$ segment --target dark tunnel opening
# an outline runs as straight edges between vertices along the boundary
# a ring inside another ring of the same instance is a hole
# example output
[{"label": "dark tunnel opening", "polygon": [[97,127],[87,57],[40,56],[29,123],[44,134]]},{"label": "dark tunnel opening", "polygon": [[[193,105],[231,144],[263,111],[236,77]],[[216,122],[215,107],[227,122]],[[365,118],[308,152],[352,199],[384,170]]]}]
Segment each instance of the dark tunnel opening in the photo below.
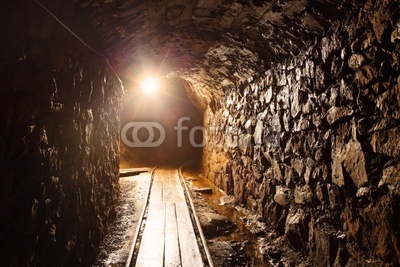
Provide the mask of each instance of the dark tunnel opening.
[{"label": "dark tunnel opening", "polygon": [[128,85],[122,102],[121,119],[121,168],[148,165],[171,164],[179,165],[189,161],[195,161],[199,166],[201,162],[203,146],[203,114],[202,110],[194,105],[188,95],[182,80],[176,79],[160,78],[159,90],[150,95],[140,89],[140,83],[137,82],[132,85]]}]

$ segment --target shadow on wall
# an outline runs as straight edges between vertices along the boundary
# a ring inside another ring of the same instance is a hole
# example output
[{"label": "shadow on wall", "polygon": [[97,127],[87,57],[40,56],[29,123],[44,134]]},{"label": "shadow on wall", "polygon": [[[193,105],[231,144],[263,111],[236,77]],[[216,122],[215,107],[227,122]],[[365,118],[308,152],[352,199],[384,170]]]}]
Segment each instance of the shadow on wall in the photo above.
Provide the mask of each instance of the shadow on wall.
[{"label": "shadow on wall", "polygon": [[[1,266],[15,267],[24,266],[92,266],[99,245],[116,213],[115,208],[118,198],[119,133],[120,124],[119,118],[123,89],[119,80],[109,68],[104,60],[73,37],[32,1],[17,1],[3,4],[1,11],[0,33],[2,40],[8,40],[0,43],[0,248],[0,258]],[[52,2],[51,7],[63,21],[69,22],[78,15],[73,7],[65,1]],[[85,20],[80,20],[82,31],[87,30]]]},{"label": "shadow on wall", "polygon": [[180,80],[175,79],[164,81],[159,92],[153,95],[145,95],[137,88],[128,89],[124,96],[121,117],[121,167],[130,167],[144,165],[149,165],[168,163],[179,163],[194,159],[201,159],[202,155],[203,130],[203,112],[196,108],[188,97],[185,89]]}]

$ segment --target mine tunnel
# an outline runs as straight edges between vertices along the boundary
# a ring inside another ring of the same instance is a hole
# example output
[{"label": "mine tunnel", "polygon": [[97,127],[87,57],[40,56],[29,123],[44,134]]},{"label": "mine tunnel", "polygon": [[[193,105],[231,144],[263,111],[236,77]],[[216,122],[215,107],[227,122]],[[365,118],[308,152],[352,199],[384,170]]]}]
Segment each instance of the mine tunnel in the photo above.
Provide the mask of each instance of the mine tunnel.
[{"label": "mine tunnel", "polygon": [[[243,252],[220,257],[214,266],[400,266],[400,5],[398,0],[150,0],[146,1],[132,0],[15,0],[3,2],[0,11],[0,261],[2,266],[94,266],[99,249],[119,215],[118,206],[122,197],[120,167],[135,168],[190,163],[193,169],[213,190],[232,200],[230,204],[247,213],[243,225],[255,218],[254,224],[264,226],[251,242],[269,265],[235,261],[235,257],[251,257]],[[141,83],[146,76],[158,78],[160,90],[153,95],[146,95],[140,91]],[[150,146],[165,133],[164,142],[158,146]],[[185,127],[179,145],[178,125]],[[199,193],[194,197],[205,198],[207,194]],[[227,224],[234,217],[226,215]]]}]

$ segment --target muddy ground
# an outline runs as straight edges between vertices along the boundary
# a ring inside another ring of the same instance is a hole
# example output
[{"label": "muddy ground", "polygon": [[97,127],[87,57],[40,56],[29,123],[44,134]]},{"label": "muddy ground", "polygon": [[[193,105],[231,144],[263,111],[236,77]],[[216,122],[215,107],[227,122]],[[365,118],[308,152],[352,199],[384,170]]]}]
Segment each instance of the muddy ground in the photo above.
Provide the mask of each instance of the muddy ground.
[{"label": "muddy ground", "polygon": [[259,267],[284,266],[309,266],[302,255],[295,252],[289,245],[284,236],[276,236],[274,232],[266,228],[262,218],[250,212],[236,203],[232,197],[228,196],[197,171],[192,171],[188,170],[184,172],[184,176],[189,188],[204,234],[208,241],[208,246],[214,262],[214,265],[219,267],[238,266],[255,266]]},{"label": "muddy ground", "polygon": [[203,232],[208,241],[209,250],[214,262],[215,266],[227,267],[236,266],[271,266],[257,251],[258,244],[256,234],[252,234],[245,226],[247,219],[244,211],[234,205],[234,200],[219,190],[197,173],[186,171],[184,175],[191,193],[192,198],[195,206],[197,215],[202,226]]}]

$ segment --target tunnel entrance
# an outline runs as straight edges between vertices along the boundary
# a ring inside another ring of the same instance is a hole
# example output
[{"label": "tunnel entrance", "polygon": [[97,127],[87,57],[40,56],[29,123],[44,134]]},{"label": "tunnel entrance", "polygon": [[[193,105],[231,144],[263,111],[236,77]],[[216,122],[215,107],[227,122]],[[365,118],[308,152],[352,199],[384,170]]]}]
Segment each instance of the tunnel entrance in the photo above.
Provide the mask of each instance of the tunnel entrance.
[{"label": "tunnel entrance", "polygon": [[187,93],[182,80],[178,79],[164,79],[160,81],[159,90],[153,94],[149,94],[140,90],[140,84],[131,82],[127,87],[127,91],[123,97],[121,117],[121,168],[148,165],[182,163],[191,160],[200,161],[202,156],[203,138],[203,112],[193,104]]}]

